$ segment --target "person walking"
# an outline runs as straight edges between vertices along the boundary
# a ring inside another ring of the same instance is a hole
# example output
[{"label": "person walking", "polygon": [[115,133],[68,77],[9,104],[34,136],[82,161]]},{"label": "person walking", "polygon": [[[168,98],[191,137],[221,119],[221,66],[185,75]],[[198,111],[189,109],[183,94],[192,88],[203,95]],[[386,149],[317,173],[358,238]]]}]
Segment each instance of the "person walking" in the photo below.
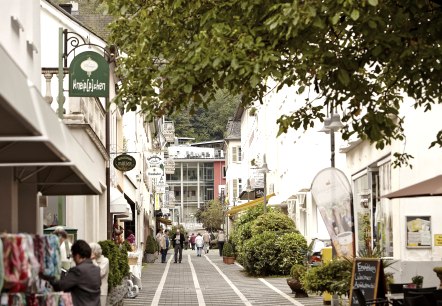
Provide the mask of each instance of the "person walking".
[{"label": "person walking", "polygon": [[218,243],[219,255],[222,256],[223,247],[225,242],[225,235],[223,231],[221,229],[218,234]]},{"label": "person walking", "polygon": [[197,251],[197,256],[200,257],[201,257],[202,251],[204,245],[204,241],[203,238],[200,233],[198,233],[195,239],[195,244]]},{"label": "person walking", "polygon": [[179,228],[177,228],[176,231],[177,232],[173,234],[172,239],[172,244],[174,248],[174,263],[177,263],[177,259],[178,260],[180,264],[182,260],[182,254],[185,238],[183,233],[181,233]]},{"label": "person walking", "polygon": [[102,254],[102,250],[101,246],[97,243],[90,243],[91,251],[91,258],[93,263],[100,268],[101,281],[100,294],[100,300],[101,306],[106,306],[107,304],[108,287],[109,265],[109,259]]},{"label": "person walking", "polygon": [[166,263],[166,259],[168,250],[170,245],[170,240],[168,234],[169,230],[166,229],[164,232],[162,240],[164,241],[163,246],[164,244],[164,248],[161,249],[162,263]]},{"label": "person walking", "polygon": [[204,251],[206,255],[209,251],[210,247],[210,235],[207,230],[206,230],[202,236],[204,244]]},{"label": "person walking", "polygon": [[194,233],[192,233],[189,239],[189,242],[192,250],[195,250],[195,239],[196,237]]}]

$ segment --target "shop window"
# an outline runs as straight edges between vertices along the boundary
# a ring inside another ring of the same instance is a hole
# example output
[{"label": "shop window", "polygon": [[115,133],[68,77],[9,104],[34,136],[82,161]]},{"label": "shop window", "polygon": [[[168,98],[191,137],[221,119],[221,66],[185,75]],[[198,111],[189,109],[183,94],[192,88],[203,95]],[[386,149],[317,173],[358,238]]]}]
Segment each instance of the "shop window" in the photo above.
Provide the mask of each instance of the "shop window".
[{"label": "shop window", "polygon": [[356,235],[356,247],[357,255],[365,254],[370,250],[376,249],[382,251],[384,256],[393,257],[393,243],[392,214],[391,207],[387,201],[381,197],[390,191],[390,161],[382,163],[377,163],[374,167],[370,167],[365,173],[353,179],[354,199],[354,211]]}]

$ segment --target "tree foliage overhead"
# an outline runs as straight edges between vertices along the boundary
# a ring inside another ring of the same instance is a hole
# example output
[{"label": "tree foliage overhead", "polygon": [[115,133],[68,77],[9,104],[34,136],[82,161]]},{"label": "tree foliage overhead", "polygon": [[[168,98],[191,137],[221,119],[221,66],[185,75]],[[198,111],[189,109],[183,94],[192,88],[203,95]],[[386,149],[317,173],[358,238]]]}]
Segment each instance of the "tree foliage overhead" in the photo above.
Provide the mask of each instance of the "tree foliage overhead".
[{"label": "tree foliage overhead", "polygon": [[[310,128],[317,118],[323,120],[331,106],[344,112],[343,138],[347,139],[353,134],[376,143],[377,148],[382,148],[393,139],[403,139],[403,118],[397,118],[404,93],[416,100],[416,106],[429,110],[441,95],[442,77],[441,55],[442,21],[441,7],[435,2],[427,0],[289,0],[105,0],[110,13],[119,18],[112,24],[111,40],[118,45],[128,56],[120,58],[118,71],[124,82],[118,96],[130,110],[139,104],[146,116],[157,116],[188,108],[192,111],[212,100],[218,88],[224,88],[234,95],[239,95],[244,106],[263,99],[269,89],[266,83],[270,78],[277,82],[277,91],[284,86],[293,86],[294,94],[309,93],[305,105],[294,112],[282,116],[278,121],[281,134],[291,128]],[[442,131],[437,137],[437,143],[442,144]]]}]

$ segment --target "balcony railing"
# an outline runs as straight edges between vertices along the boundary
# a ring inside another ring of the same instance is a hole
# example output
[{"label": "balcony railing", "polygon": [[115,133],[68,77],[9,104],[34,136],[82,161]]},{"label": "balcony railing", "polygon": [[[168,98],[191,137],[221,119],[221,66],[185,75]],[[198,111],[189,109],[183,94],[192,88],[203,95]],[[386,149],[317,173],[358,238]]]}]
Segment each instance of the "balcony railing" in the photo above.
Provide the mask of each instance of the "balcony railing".
[{"label": "balcony railing", "polygon": [[[65,106],[63,121],[68,125],[89,125],[92,130],[103,146],[105,142],[105,110],[99,99],[91,97],[70,97],[68,103],[65,103],[64,108]],[[52,93],[52,88],[55,88],[55,82],[58,82],[57,73],[59,71],[55,68],[42,68],[42,74],[45,80],[46,86],[45,100],[50,104],[54,102],[58,93]],[[67,69],[65,67],[64,76],[68,73]],[[55,75],[54,85],[52,82]]]}]

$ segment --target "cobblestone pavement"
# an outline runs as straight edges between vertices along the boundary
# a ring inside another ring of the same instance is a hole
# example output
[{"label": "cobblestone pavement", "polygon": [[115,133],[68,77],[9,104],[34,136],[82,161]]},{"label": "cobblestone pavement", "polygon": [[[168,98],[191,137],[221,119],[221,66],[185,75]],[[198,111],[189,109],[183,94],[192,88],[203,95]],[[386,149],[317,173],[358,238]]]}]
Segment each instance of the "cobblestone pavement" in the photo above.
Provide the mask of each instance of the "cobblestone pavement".
[{"label": "cobblestone pavement", "polygon": [[196,251],[186,250],[183,253],[183,260],[181,264],[173,262],[173,252],[169,251],[167,263],[161,263],[159,259],[154,263],[143,266],[142,277],[142,288],[137,298],[124,300],[124,306],[153,305],[176,305],[191,306],[196,305],[201,306],[208,305],[281,305],[316,306],[323,305],[323,300],[321,296],[313,296],[301,299],[295,299],[284,278],[261,278],[249,277],[243,272],[243,268],[237,264],[230,265],[224,264],[217,250],[211,250],[209,254],[196,257]]}]

